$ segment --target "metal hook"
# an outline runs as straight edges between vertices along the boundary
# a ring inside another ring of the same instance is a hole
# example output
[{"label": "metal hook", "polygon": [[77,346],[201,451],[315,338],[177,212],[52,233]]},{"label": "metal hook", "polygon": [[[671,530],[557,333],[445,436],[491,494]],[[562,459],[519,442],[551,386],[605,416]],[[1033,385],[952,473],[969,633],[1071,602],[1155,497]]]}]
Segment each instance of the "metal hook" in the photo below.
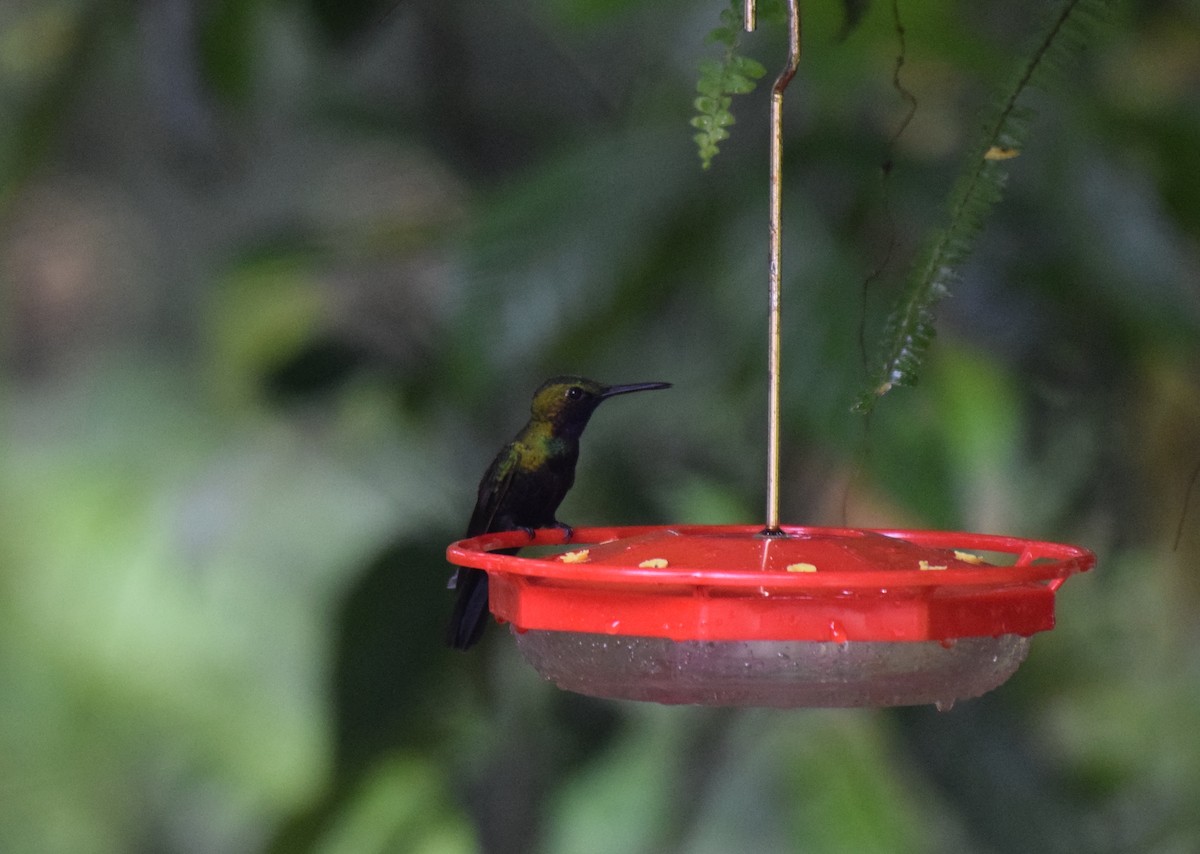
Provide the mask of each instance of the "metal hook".
[{"label": "metal hook", "polygon": [[[795,74],[800,60],[800,17],[798,0],[786,0],[789,49],[787,63],[777,78],[772,89],[770,116],[771,134],[769,176],[770,192],[768,327],[768,453],[766,533],[773,536],[780,533],[779,519],[781,343],[781,258],[782,250],[781,227],[782,187],[782,106],[783,92]],[[755,23],[755,0],[745,0],[744,20],[747,31],[753,30]]]}]

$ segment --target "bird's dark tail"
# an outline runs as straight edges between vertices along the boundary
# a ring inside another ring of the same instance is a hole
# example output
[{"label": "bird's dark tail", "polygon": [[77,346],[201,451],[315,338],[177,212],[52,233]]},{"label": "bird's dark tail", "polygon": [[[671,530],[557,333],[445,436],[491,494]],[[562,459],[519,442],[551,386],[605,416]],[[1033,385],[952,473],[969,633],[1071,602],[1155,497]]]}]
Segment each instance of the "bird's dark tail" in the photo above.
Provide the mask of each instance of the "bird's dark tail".
[{"label": "bird's dark tail", "polygon": [[446,636],[446,645],[459,650],[467,650],[479,641],[486,627],[489,617],[488,576],[485,571],[463,567],[458,570],[455,580],[457,595]]}]

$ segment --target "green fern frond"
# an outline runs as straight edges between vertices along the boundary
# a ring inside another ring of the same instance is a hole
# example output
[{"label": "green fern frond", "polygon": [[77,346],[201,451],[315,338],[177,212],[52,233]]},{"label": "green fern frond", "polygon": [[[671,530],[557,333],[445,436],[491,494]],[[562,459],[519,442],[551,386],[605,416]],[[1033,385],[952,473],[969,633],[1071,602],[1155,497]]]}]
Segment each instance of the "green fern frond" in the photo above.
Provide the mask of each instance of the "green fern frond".
[{"label": "green fern frond", "polygon": [[1007,175],[1006,161],[1018,155],[1023,147],[1033,113],[1018,103],[1029,88],[1047,88],[1088,41],[1097,24],[1115,4],[1115,0],[1066,0],[1049,24],[1042,38],[999,100],[995,114],[986,125],[984,134],[952,189],[948,200],[948,224],[932,234],[909,275],[905,290],[885,326],[878,371],[854,407],[856,411],[869,412],[879,397],[894,387],[915,384],[921,364],[936,334],[934,306],[951,291],[992,207],[1001,199]]},{"label": "green fern frond", "polygon": [[731,111],[732,95],[751,93],[766,70],[760,63],[737,53],[743,25],[742,0],[730,0],[729,7],[723,10],[720,16],[722,25],[709,33],[707,40],[725,45],[725,53],[721,60],[705,59],[700,66],[700,74],[696,88],[699,95],[693,102],[697,113],[691,120],[691,125],[700,131],[694,137],[703,169],[708,169],[719,150],[719,143],[730,137],[728,127],[736,123]]}]

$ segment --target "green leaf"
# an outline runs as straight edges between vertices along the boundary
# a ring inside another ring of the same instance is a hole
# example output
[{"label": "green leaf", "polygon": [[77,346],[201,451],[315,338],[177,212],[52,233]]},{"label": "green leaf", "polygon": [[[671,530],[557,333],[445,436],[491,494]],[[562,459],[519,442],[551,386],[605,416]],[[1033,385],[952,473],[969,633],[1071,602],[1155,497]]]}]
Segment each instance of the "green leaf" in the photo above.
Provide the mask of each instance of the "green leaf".
[{"label": "green leaf", "polygon": [[690,124],[704,132],[694,136],[702,167],[707,170],[718,151],[717,143],[729,137],[727,129],[736,122],[730,110],[733,95],[748,94],[756,88],[756,81],[767,73],[761,63],[736,53],[742,27],[742,5],[740,0],[731,0],[730,5],[719,14],[723,25],[708,33],[707,42],[718,42],[726,46],[725,54],[721,61],[708,58],[701,61],[696,89],[701,96],[693,102],[698,115],[691,119]]},{"label": "green leaf", "polygon": [[720,27],[711,31],[705,39],[706,43],[710,43],[719,42],[732,48],[736,44],[738,37],[738,33],[735,29],[728,27]]},{"label": "green leaf", "polygon": [[744,56],[734,55],[731,59],[729,65],[730,68],[740,74],[757,80],[766,74],[766,68],[759,62],[749,57]]},{"label": "green leaf", "polygon": [[957,282],[959,269],[969,256],[982,229],[984,218],[1001,198],[1007,173],[1003,165],[1023,148],[1031,112],[1017,103],[1029,88],[1039,84],[1085,42],[1090,29],[1114,4],[1113,0],[1066,0],[1051,20],[1038,43],[998,102],[994,118],[986,125],[983,139],[972,151],[948,198],[948,224],[933,234],[912,271],[902,295],[887,321],[880,349],[882,355],[873,379],[853,407],[858,412],[869,412],[878,398],[897,386],[915,384],[919,368],[936,333],[934,307]]}]

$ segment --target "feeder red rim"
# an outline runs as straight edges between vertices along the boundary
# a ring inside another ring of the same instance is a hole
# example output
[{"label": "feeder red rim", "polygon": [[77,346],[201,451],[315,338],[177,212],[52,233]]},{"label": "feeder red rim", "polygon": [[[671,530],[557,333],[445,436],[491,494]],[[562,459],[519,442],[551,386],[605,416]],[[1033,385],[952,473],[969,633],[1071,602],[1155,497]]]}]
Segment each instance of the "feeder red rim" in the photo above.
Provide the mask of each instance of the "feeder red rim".
[{"label": "feeder red rim", "polygon": [[882,590],[945,587],[990,587],[1045,582],[1054,590],[1070,575],[1090,569],[1096,563],[1094,554],[1083,547],[1000,535],[922,530],[837,528],[788,526],[781,528],[789,539],[824,538],[856,539],[871,535],[880,535],[931,548],[986,551],[1015,555],[1014,565],[985,565],[929,571],[920,569],[830,570],[800,573],[775,570],[702,568],[683,565],[648,567],[589,562],[565,563],[556,556],[534,558],[493,553],[498,549],[548,545],[590,546],[662,532],[688,536],[756,536],[763,530],[758,526],[666,525],[656,526],[592,527],[575,529],[568,541],[562,529],[551,528],[535,530],[532,540],[524,530],[491,533],[454,542],[447,549],[447,559],[454,564],[488,571],[571,583],[660,586],[673,585],[715,585],[726,588],[769,588],[780,591],[802,592]]}]

